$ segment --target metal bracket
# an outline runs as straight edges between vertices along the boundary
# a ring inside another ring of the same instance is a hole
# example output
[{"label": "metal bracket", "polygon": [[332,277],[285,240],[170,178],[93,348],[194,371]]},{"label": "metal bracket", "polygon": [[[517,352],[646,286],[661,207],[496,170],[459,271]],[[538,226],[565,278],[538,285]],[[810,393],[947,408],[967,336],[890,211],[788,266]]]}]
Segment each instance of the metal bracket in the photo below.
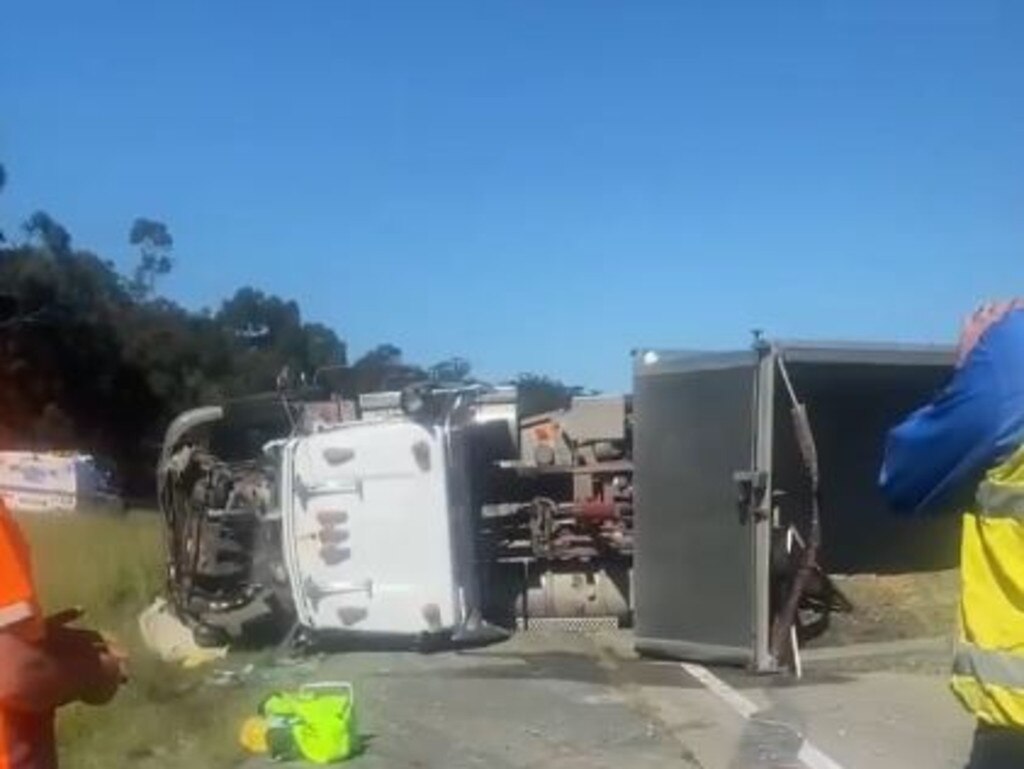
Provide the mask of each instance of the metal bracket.
[{"label": "metal bracket", "polygon": [[363,478],[345,479],[331,479],[318,483],[306,483],[300,475],[296,474],[293,481],[294,493],[299,499],[303,507],[307,507],[310,499],[315,496],[338,494],[353,494],[363,499]]},{"label": "metal bracket", "polygon": [[372,599],[373,593],[373,583],[370,578],[359,582],[343,582],[321,583],[316,582],[308,576],[303,585],[303,591],[315,610],[321,601],[328,596],[364,593]]}]

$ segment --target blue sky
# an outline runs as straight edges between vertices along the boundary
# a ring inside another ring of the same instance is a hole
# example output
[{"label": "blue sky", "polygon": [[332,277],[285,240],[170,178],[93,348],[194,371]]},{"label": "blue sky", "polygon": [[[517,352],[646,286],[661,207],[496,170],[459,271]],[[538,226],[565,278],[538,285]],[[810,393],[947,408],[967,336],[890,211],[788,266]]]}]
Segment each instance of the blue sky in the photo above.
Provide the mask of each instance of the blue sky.
[{"label": "blue sky", "polygon": [[174,233],[178,263],[163,292],[190,307],[212,305],[245,283],[300,300],[307,318],[332,324],[357,354],[377,342],[395,342],[416,362],[461,354],[494,379],[529,370],[604,389],[628,388],[631,347],[738,347],[754,326],[784,337],[952,340],[960,315],[985,296],[1024,293],[1024,9],[1009,0],[757,2],[311,0],[136,3],[21,1],[0,10],[0,157],[11,179],[0,201],[0,220],[8,229],[38,207],[50,211],[82,245],[129,264],[128,225],[138,215],[163,219]]}]

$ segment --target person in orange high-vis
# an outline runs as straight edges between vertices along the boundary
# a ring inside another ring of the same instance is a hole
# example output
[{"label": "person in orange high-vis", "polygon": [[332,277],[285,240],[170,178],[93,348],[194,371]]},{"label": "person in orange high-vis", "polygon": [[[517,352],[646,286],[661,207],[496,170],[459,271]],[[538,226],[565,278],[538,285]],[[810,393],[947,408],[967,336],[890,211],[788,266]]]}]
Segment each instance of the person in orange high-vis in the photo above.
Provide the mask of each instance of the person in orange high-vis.
[{"label": "person in orange high-vis", "polygon": [[78,701],[101,705],[112,698],[125,677],[125,656],[96,632],[69,626],[82,615],[80,610],[72,609],[44,618],[41,612],[32,577],[29,549],[17,523],[0,500],[0,769],[55,769],[57,761],[53,727],[55,709],[67,703]]}]

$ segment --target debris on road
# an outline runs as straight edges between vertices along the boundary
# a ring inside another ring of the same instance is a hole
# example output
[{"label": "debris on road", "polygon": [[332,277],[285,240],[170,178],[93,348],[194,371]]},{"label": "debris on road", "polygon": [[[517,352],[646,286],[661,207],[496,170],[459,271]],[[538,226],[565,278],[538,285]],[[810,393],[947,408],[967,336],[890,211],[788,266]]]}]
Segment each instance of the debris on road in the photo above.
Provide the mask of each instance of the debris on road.
[{"label": "debris on road", "polygon": [[166,600],[162,598],[158,598],[138,616],[138,622],[141,635],[146,647],[163,661],[181,665],[186,668],[192,668],[226,657],[228,646],[207,648],[199,646],[195,641],[192,631],[179,619],[175,616]]}]

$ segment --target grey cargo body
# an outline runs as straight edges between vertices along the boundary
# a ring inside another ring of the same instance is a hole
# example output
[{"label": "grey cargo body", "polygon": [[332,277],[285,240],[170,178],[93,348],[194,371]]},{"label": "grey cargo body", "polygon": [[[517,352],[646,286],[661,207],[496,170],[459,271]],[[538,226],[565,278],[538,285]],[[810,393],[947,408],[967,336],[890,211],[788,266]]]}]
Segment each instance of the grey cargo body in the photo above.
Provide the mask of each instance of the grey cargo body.
[{"label": "grey cargo body", "polygon": [[[904,572],[955,565],[958,522],[955,516],[909,521],[893,517],[886,509],[875,484],[887,430],[910,410],[927,402],[949,377],[954,353],[948,347],[780,342],[738,352],[706,353],[647,351],[636,354],[634,371],[636,548],[634,556],[636,647],[642,652],[698,661],[741,664],[767,671],[776,666],[768,650],[773,517],[807,531],[808,491],[790,419],[790,401],[779,375],[778,358],[783,357],[798,396],[807,405],[818,448],[822,479],[822,565],[829,572]],[[760,489],[749,504],[740,504],[743,479]]]}]

